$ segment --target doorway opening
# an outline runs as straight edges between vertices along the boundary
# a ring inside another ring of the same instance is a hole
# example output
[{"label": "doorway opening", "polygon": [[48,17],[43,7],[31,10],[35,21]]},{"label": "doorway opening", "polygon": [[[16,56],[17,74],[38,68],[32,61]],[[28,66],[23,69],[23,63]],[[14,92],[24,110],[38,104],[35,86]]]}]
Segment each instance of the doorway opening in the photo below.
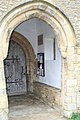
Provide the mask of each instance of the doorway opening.
[{"label": "doorway opening", "polygon": [[28,83],[26,82],[28,82],[26,74],[26,68],[27,70],[26,64],[25,55],[23,50],[19,44],[14,41],[10,40],[9,47],[8,55],[4,62],[5,76],[7,93],[9,96],[12,95],[26,94],[27,92]]},{"label": "doorway opening", "polygon": [[[72,102],[70,103],[65,101],[65,98],[69,99],[67,98],[71,97],[73,99],[74,95],[73,97],[71,93],[69,97],[68,90],[70,88],[69,83],[69,81],[72,81],[68,72],[67,73],[68,69],[69,71],[72,75],[74,71],[70,71],[69,67],[70,63],[72,62],[73,65],[72,56],[71,52],[73,51],[74,54],[74,46],[76,42],[75,39],[75,35],[72,27],[69,21],[62,13],[62,12],[53,5],[51,5],[47,2],[42,1],[38,1],[38,4],[37,1],[31,1],[27,4],[28,3],[20,5],[22,6],[17,6],[16,9],[14,9],[11,11],[5,16],[4,17],[1,23],[1,36],[2,45],[1,43],[2,48],[1,53],[2,57],[1,55],[1,73],[2,77],[1,77],[3,85],[1,88],[2,91],[4,88],[4,92],[2,92],[4,101],[0,103],[1,109],[3,113],[4,115],[5,113],[5,117],[7,117],[7,113],[6,109],[8,108],[7,103],[7,96],[5,86],[5,76],[3,75],[4,69],[3,60],[6,58],[8,50],[9,42],[12,31],[21,23],[32,18],[38,18],[44,21],[51,26],[53,32],[55,32],[58,39],[58,46],[60,50],[62,58],[61,67],[61,86],[60,97],[58,98],[62,98],[61,103],[62,108],[65,116],[70,116],[71,112],[77,110],[76,103]],[[35,54],[30,54],[29,48],[28,51],[29,51],[28,54],[29,58],[32,58],[28,61],[30,61],[30,63],[27,62],[29,66],[30,69],[29,70],[27,66],[27,70],[29,75],[30,75],[28,80],[30,80],[29,83],[30,83],[29,86],[30,86],[29,89],[31,92],[33,89],[33,80],[36,80],[36,74],[33,73],[36,73],[36,59]],[[69,110],[69,105],[74,106],[76,106],[75,107]],[[76,91],[73,89],[71,92],[76,94]],[[76,87],[76,85],[74,85],[74,89]],[[75,98],[76,100],[76,96],[75,94]],[[24,47],[26,45],[25,43]],[[52,93],[54,93],[53,91]],[[4,107],[4,111],[3,109]],[[47,7],[48,6],[50,7]],[[27,48],[26,49],[27,51]],[[43,96],[44,98],[44,95]]]},{"label": "doorway opening", "polygon": [[[30,96],[28,96],[28,91],[30,94],[30,92],[34,94],[37,97],[41,99],[46,103],[53,107],[54,102],[58,107],[61,106],[60,95],[61,97],[61,56],[60,51],[57,44],[58,40],[56,37],[55,33],[53,32],[51,27],[43,21],[37,18],[33,18],[24,22],[14,29],[14,30],[11,36],[9,46],[9,50],[8,55],[5,61],[5,76],[7,80],[7,89],[8,95],[14,95],[11,97],[9,97],[9,106],[11,105],[10,109],[11,108],[12,108],[14,102],[14,106],[15,105],[19,98],[22,103],[22,105],[25,98],[26,98],[25,102]],[[43,68],[41,65],[38,69],[38,62],[41,62],[42,65],[42,61],[43,61],[44,67],[44,76],[42,72],[42,70],[41,73],[38,73],[40,68],[41,69],[43,70]],[[43,58],[37,58],[41,56],[37,56],[42,54],[43,55],[44,53],[44,61]],[[43,41],[42,44],[37,43],[40,42]],[[55,92],[56,90],[58,94],[54,94]],[[25,96],[21,96],[23,94],[27,94]],[[19,103],[18,101],[19,105],[21,105],[20,101]],[[51,90],[52,88],[52,93],[50,92]],[[58,74],[57,78],[56,75],[56,74]],[[15,96],[17,95],[21,95],[19,96]],[[38,38],[41,37],[42,35],[42,38]],[[26,30],[26,35],[25,33]],[[52,70],[51,68],[52,65]],[[53,75],[54,72],[54,77]],[[23,30],[24,28],[24,32]],[[27,39],[28,37],[28,41]],[[52,98],[52,102],[51,100]]]}]

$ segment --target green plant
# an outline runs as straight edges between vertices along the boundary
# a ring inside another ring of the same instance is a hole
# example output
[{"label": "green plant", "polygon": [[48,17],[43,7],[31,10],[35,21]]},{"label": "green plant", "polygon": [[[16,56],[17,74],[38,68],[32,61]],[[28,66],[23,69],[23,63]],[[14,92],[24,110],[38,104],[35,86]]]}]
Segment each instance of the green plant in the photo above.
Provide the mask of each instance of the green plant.
[{"label": "green plant", "polygon": [[71,119],[70,117],[68,120],[80,120],[80,113],[72,113]]}]

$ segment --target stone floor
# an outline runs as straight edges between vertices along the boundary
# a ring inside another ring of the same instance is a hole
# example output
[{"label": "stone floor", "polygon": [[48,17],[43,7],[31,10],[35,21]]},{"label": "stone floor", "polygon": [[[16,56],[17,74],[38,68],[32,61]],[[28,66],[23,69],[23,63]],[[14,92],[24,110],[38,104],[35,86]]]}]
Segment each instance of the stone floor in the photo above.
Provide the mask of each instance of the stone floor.
[{"label": "stone floor", "polygon": [[10,109],[9,114],[9,120],[67,120],[67,119],[62,117],[60,113],[60,112],[53,108],[52,108],[49,106],[45,104],[40,100],[34,96],[32,95],[19,95],[21,96],[17,96],[9,97],[9,111]]}]

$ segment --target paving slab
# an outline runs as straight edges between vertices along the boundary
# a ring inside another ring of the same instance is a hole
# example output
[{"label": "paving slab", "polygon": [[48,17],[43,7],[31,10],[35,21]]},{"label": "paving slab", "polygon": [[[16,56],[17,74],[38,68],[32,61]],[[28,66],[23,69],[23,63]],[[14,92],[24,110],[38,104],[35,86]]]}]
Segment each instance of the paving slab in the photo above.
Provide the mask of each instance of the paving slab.
[{"label": "paving slab", "polygon": [[48,105],[44,103],[35,96],[31,94],[27,95],[25,95],[15,96],[9,97],[9,120],[68,120],[62,116],[61,113],[54,108],[53,108]]}]

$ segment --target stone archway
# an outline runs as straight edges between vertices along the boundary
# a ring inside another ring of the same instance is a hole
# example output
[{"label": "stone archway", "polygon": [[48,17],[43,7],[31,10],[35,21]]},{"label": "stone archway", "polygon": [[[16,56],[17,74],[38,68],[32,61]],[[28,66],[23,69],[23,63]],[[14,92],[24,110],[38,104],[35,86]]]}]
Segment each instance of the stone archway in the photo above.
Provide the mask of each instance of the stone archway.
[{"label": "stone archway", "polygon": [[[4,101],[5,102],[0,103],[0,108],[3,113],[3,114],[8,115],[4,113],[6,113],[7,105],[7,97],[5,87],[5,79],[3,74],[4,72],[3,58],[4,59],[6,58],[9,44],[9,40],[12,32],[16,26],[20,24],[22,22],[31,18],[37,17],[44,21],[51,26],[53,30],[56,34],[56,36],[58,40],[58,45],[60,49],[62,58],[62,89],[61,87],[62,95],[62,102],[63,112],[66,117],[70,116],[71,112],[77,110],[76,103],[76,81],[74,77],[74,67],[73,63],[74,51],[74,47],[76,43],[75,39],[75,35],[72,27],[69,21],[54,5],[50,4],[47,2],[41,1],[37,2],[37,1],[34,2],[32,1],[17,7],[11,11],[6,15],[2,21],[1,26],[0,33],[0,39],[2,42],[0,43],[2,43],[0,47],[2,48],[1,51],[1,67],[2,81],[3,86],[0,87],[2,91],[2,89],[4,89],[4,93],[2,93]],[[75,97],[75,103],[73,100]],[[75,94],[75,96],[72,95]],[[75,84],[70,84],[73,83]],[[6,117],[5,120],[7,119]],[[74,89],[71,89],[72,88]],[[69,100],[71,101],[68,101]],[[3,104],[5,105],[2,105]]]}]

